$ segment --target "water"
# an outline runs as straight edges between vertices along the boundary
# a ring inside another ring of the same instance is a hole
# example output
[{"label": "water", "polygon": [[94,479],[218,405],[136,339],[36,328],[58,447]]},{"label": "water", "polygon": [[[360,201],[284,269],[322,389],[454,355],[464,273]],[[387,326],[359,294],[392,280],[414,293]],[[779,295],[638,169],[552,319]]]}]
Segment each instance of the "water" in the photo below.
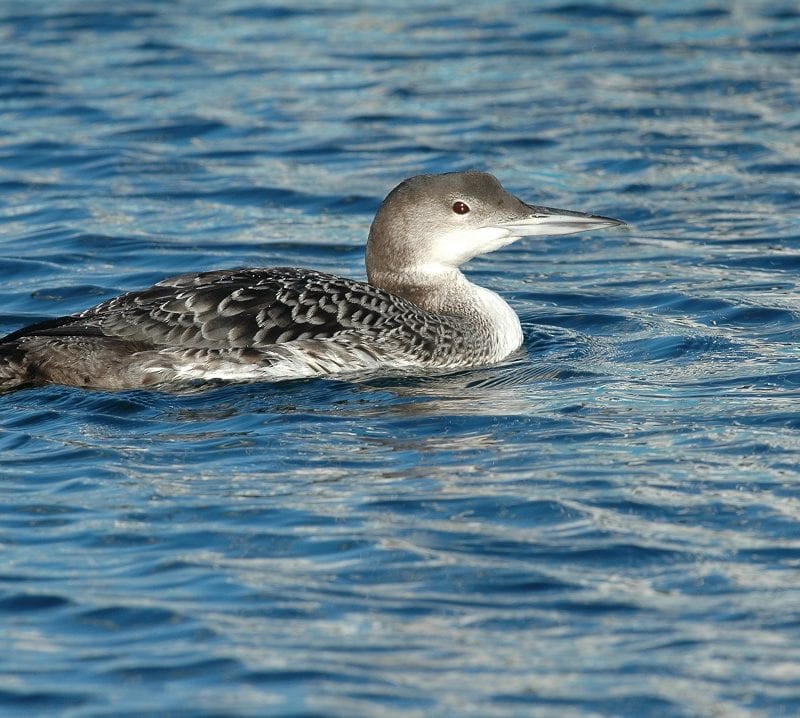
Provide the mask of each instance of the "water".
[{"label": "water", "polygon": [[800,714],[800,393],[798,271],[800,267],[800,12],[792,2],[476,2],[259,3],[253,0],[104,3],[59,1],[0,4],[0,331],[70,312],[177,272],[243,265],[302,265],[359,277],[368,223],[381,198],[401,178],[424,171],[486,168],[528,201],[622,217],[631,229],[523,242],[470,263],[470,276],[506,295],[522,317],[528,354],[498,367],[434,377],[215,386],[188,395],[39,388],[0,396],[0,712],[4,715],[125,716],[790,716]]}]

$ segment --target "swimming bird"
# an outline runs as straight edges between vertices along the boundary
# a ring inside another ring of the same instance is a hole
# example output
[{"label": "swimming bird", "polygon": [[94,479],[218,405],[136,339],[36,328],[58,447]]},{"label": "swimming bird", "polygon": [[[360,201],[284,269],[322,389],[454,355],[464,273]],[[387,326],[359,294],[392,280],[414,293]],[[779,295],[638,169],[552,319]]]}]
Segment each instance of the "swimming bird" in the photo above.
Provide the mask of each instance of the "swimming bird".
[{"label": "swimming bird", "polygon": [[184,274],[163,280],[148,289],[123,294],[80,312],[25,327],[0,339],[0,390],[49,383],[108,389],[177,385],[195,380],[275,380],[314,376],[360,374],[386,370],[418,371],[472,367],[500,362],[521,347],[523,336],[518,316],[498,294],[469,281],[459,268],[471,258],[498,249],[526,236],[560,235],[624,224],[608,217],[527,204],[505,190],[493,175],[475,171],[416,176],[402,182],[386,196],[371,225],[366,250],[367,283],[307,269],[283,267],[236,269]]}]

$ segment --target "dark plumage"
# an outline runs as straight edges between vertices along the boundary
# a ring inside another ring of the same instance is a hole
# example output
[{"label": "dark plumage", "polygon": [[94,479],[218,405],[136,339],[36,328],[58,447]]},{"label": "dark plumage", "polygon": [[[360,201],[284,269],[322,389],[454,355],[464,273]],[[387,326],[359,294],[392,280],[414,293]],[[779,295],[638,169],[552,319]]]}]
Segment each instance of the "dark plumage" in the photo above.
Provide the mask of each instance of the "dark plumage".
[{"label": "dark plumage", "polygon": [[[247,366],[256,363],[265,369],[287,359],[280,345],[303,343],[303,348],[319,361],[333,337],[360,350],[353,358],[353,371],[378,361],[365,339],[412,361],[446,360],[444,354],[460,346],[457,319],[434,317],[410,302],[368,284],[310,270],[280,267],[259,269],[221,270],[167,278],[148,289],[122,294],[83,312],[23,328],[0,340],[0,386],[18,379],[20,384],[48,382],[71,383],[113,388],[168,382],[178,377],[167,369],[142,377],[139,372],[123,371],[115,357],[137,355],[141,367],[147,368],[153,353],[180,346],[186,355],[207,363],[226,361]],[[76,381],[65,381],[62,356],[80,350],[89,369]],[[52,353],[45,361],[26,362],[26,354],[39,345],[49,347]],[[340,372],[343,357],[333,357]]]}]

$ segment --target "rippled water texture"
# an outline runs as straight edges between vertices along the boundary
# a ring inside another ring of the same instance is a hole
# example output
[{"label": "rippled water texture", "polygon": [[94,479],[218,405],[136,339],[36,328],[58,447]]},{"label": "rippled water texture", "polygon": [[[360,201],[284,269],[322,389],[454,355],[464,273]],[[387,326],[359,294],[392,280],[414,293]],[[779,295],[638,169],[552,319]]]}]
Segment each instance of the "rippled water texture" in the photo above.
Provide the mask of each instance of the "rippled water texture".
[{"label": "rippled water texture", "polygon": [[73,311],[177,272],[240,265],[305,265],[360,278],[367,226],[382,196],[406,175],[476,167],[496,173],[508,188],[530,201],[625,218],[631,229],[523,242],[470,264],[472,278],[503,293],[522,316],[528,352],[503,366],[436,377],[214,386],[187,394],[37,388],[0,396],[0,711],[5,715],[441,717],[572,716],[792,716],[800,714],[800,362],[800,219],[800,12],[795,2],[361,2],[0,2],[0,332]]}]

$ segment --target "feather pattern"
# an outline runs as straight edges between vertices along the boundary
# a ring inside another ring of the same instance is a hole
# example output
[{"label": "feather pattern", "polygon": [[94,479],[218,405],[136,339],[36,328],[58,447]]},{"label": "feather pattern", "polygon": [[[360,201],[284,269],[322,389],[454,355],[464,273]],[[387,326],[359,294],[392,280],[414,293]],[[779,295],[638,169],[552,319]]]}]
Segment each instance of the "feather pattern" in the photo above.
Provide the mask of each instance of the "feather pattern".
[{"label": "feather pattern", "polygon": [[301,340],[324,340],[347,333],[373,337],[384,335],[411,339],[418,355],[434,354],[436,342],[453,336],[457,323],[432,316],[410,302],[368,284],[310,270],[280,267],[186,274],[163,280],[147,290],[123,294],[76,315],[67,327],[70,334],[87,332],[151,345],[218,350],[253,349],[258,350]]},{"label": "feather pattern", "polygon": [[[480,341],[469,351],[463,319],[431,314],[405,299],[365,283],[306,269],[279,267],[204,272],[167,278],[147,289],[122,294],[75,315],[28,327],[6,337],[0,347],[17,352],[9,369],[18,378],[118,388],[195,379],[268,379],[363,371],[389,364],[399,367],[448,367],[480,362]],[[34,374],[19,371],[27,352],[46,342],[48,358],[39,360]],[[82,381],[69,372],[66,356],[82,355]]]}]

